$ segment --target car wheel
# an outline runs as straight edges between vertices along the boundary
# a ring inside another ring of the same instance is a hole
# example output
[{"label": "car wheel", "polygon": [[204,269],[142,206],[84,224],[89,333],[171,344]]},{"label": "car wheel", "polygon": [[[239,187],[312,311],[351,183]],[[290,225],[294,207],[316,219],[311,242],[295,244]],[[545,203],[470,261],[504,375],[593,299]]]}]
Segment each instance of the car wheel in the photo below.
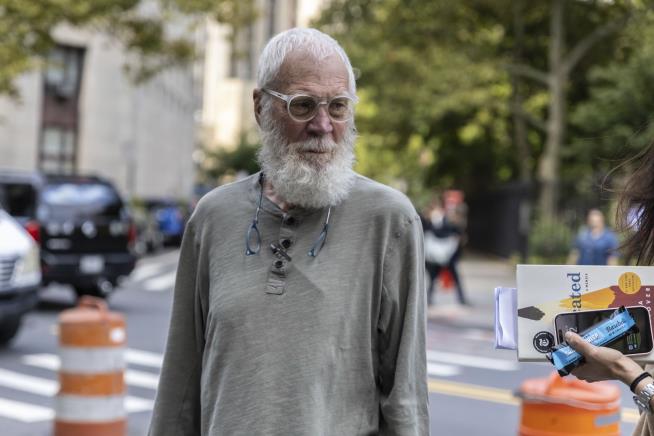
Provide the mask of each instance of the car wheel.
[{"label": "car wheel", "polygon": [[4,321],[0,322],[0,347],[6,346],[17,333],[19,329],[21,322],[22,318],[18,316],[13,316],[15,317],[10,317]]}]

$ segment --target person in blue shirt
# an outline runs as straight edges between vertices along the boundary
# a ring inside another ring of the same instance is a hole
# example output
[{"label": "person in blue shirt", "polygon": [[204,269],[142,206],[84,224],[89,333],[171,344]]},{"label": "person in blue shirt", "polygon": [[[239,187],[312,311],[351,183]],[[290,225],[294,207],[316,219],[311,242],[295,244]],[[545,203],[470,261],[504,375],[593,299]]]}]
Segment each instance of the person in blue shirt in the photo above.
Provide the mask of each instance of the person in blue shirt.
[{"label": "person in blue shirt", "polygon": [[618,258],[617,250],[619,245],[618,239],[613,231],[606,227],[603,213],[597,209],[592,209],[588,212],[587,219],[587,226],[580,231],[576,239],[572,250],[568,259],[568,264],[589,265],[616,265]]}]

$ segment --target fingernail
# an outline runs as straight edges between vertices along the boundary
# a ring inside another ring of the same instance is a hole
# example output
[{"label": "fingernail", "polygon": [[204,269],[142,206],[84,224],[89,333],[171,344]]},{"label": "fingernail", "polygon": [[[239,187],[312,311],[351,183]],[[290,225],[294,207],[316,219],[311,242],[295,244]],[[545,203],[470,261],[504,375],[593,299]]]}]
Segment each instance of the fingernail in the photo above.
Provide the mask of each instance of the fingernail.
[{"label": "fingernail", "polygon": [[567,341],[571,339],[572,337],[571,331],[570,333],[569,331],[564,334],[564,337],[566,341]]}]

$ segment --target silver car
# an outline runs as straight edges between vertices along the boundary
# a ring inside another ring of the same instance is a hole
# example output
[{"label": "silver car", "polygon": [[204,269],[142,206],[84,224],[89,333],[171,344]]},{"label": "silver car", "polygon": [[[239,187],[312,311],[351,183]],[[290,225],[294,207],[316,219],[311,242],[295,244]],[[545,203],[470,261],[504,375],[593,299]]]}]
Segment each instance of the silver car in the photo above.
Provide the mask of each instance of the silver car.
[{"label": "silver car", "polygon": [[6,345],[17,334],[23,315],[35,306],[38,300],[37,293],[41,283],[41,274],[39,252],[39,247],[25,229],[3,210],[0,207],[0,346]]}]

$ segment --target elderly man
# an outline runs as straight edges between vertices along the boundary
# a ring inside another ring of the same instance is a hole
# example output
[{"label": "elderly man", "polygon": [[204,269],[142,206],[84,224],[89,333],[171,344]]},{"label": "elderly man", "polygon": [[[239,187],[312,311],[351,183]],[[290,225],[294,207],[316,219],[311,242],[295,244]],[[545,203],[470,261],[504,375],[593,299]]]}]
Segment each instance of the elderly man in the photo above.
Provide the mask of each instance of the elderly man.
[{"label": "elderly man", "polygon": [[181,250],[169,336],[149,435],[285,435],[428,435],[428,412],[426,378],[423,255],[421,221],[408,199],[398,192],[353,172],[355,81],[350,63],[343,49],[330,37],[314,29],[292,29],[276,36],[266,45],[259,62],[258,87],[253,93],[255,115],[261,131],[263,145],[259,155],[262,172],[212,191],[201,200],[187,226]]}]

